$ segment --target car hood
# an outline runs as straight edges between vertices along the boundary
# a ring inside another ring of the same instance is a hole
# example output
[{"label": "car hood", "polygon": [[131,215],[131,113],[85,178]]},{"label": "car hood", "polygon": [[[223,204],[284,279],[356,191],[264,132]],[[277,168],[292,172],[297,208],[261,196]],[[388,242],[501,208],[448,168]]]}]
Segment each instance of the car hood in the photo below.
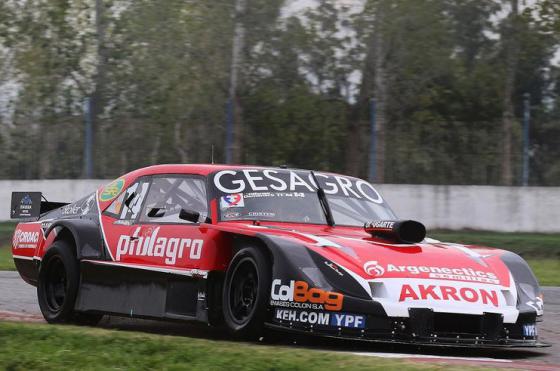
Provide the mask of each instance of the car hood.
[{"label": "car hood", "polygon": [[309,226],[301,225],[252,225],[244,223],[221,223],[220,229],[238,233],[279,237],[307,247],[324,258],[326,263],[332,262],[342,269],[358,283],[371,298],[382,305],[388,316],[395,317],[408,317],[410,308],[429,308],[435,312],[473,314],[496,313],[502,315],[505,323],[515,323],[520,312],[516,309],[518,296],[513,276],[501,258],[503,250],[440,242],[427,238],[422,243],[410,244],[397,244],[371,237],[362,228]]},{"label": "car hood", "polygon": [[399,244],[373,237],[360,228],[344,227],[294,226],[277,224],[255,225],[244,223],[226,223],[232,228],[258,234],[272,235],[303,244],[328,259],[366,280],[382,278],[425,278],[493,284],[510,286],[510,271],[500,258],[504,251],[499,249],[442,242],[427,238],[422,243],[408,244]]}]

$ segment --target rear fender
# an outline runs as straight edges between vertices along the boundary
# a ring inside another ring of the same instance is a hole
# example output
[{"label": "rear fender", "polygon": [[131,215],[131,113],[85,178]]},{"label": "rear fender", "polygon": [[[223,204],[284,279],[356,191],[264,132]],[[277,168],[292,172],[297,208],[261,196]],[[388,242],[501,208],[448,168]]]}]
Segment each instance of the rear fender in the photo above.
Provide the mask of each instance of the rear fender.
[{"label": "rear fender", "polygon": [[75,242],[76,250],[76,255],[79,260],[84,259],[105,259],[105,252],[103,246],[103,241],[100,233],[98,224],[92,220],[86,219],[69,219],[67,220],[59,220],[50,225],[45,232],[45,238],[47,238],[52,231],[56,229],[57,231],[57,236],[61,235],[61,230],[66,230],[70,232]]}]

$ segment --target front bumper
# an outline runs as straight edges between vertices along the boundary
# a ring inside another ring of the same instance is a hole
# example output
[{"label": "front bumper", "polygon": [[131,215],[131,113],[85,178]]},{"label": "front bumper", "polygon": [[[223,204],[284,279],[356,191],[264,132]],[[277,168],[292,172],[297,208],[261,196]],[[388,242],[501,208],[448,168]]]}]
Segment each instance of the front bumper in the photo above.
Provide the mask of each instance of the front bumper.
[{"label": "front bumper", "polygon": [[[536,319],[534,314],[528,313],[520,315],[518,321],[514,324],[504,324],[501,315],[489,313],[482,315],[471,315],[444,313],[434,313],[431,309],[416,308],[409,310],[409,318],[366,316],[364,328],[352,328],[303,323],[296,321],[278,319],[274,316],[268,327],[278,330],[318,336],[322,336],[363,341],[402,344],[410,344],[436,346],[488,348],[540,347],[546,347],[551,345],[539,341],[536,329]],[[526,331],[533,328],[535,331]]]}]

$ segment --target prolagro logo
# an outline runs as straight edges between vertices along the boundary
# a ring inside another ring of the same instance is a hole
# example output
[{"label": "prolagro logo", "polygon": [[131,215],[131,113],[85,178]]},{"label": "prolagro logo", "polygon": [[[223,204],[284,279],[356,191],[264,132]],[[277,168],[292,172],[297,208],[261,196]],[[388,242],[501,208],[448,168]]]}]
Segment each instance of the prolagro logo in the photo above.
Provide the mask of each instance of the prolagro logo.
[{"label": "prolagro logo", "polygon": [[385,273],[385,269],[376,261],[369,261],[364,264],[363,268],[365,272],[369,275],[374,276],[381,276]]}]

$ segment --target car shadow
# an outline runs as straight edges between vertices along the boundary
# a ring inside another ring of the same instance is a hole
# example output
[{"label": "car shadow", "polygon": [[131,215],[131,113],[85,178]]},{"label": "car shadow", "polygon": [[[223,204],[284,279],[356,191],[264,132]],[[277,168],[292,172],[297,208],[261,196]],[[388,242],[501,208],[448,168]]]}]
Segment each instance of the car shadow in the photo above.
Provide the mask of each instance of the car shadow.
[{"label": "car shadow", "polygon": [[[401,353],[417,355],[424,355],[478,358],[485,358],[519,360],[531,360],[538,361],[548,356],[551,348],[513,349],[490,349],[467,347],[425,346],[357,341],[313,336],[305,336],[272,330],[268,330],[260,340],[251,343],[263,345],[294,347],[305,349],[338,352],[365,353]],[[105,316],[98,326],[103,328],[142,332],[157,334],[188,337],[212,340],[222,340],[238,342],[245,342],[233,338],[223,329],[196,322],[189,323],[181,322],[161,321],[111,316]]]}]

